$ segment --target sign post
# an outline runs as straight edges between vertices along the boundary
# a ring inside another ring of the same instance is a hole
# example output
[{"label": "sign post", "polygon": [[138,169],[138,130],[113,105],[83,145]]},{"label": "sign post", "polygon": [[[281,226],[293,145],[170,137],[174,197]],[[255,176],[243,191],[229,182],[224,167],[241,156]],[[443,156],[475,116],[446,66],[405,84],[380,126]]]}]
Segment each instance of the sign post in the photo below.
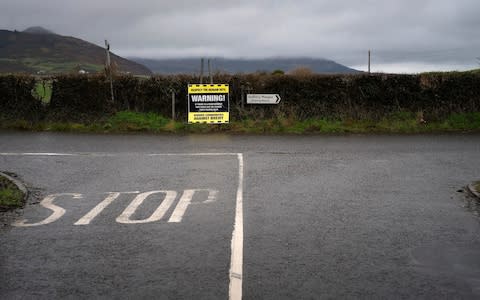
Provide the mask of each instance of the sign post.
[{"label": "sign post", "polygon": [[247,94],[247,104],[271,104],[275,105],[279,103],[281,101],[281,97],[277,94]]},{"label": "sign post", "polygon": [[188,123],[207,123],[214,124],[229,123],[229,84],[188,84]]},{"label": "sign post", "polygon": [[113,80],[112,75],[112,70],[110,54],[110,45],[107,40],[105,40],[106,58],[106,71],[108,74],[110,83],[111,97],[111,102],[113,105],[114,101]]}]

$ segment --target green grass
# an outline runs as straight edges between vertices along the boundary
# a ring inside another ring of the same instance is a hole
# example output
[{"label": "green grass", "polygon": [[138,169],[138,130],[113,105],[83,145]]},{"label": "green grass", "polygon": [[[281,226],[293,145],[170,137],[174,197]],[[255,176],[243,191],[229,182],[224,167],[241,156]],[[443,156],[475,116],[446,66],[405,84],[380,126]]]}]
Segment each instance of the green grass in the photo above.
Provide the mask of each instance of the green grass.
[{"label": "green grass", "polygon": [[52,82],[53,81],[50,80],[46,81],[41,81],[37,82],[33,91],[32,94],[46,104],[51,102],[50,101],[52,96]]},{"label": "green grass", "polygon": [[340,120],[321,118],[317,119],[299,120],[290,117],[255,120],[250,119],[234,121],[228,124],[188,124],[184,121],[174,121],[154,113],[140,113],[128,111],[122,111],[102,121],[85,123],[75,122],[42,122],[34,123],[23,120],[0,120],[0,128],[43,131],[92,132],[118,133],[125,132],[179,133],[213,133],[217,132],[230,133],[264,134],[334,134],[357,133],[361,134],[378,133],[432,133],[455,132],[480,132],[480,113],[454,114],[440,121],[430,121],[424,124],[418,122],[418,116],[414,113],[403,112],[393,114],[377,121],[369,120]]},{"label": "green grass", "polygon": [[476,191],[480,193],[480,181],[477,182],[473,184],[473,185],[476,190]]},{"label": "green grass", "polygon": [[22,191],[21,191],[12,183],[6,178],[0,175],[0,210],[5,209],[9,209],[21,207],[23,204],[23,199],[24,195]]},{"label": "green grass", "polygon": [[113,116],[108,119],[104,126],[105,129],[112,129],[116,131],[153,131],[155,132],[162,131],[169,122],[169,120],[157,114],[153,113],[148,113],[142,114],[134,112],[127,111],[123,111],[117,113]]}]

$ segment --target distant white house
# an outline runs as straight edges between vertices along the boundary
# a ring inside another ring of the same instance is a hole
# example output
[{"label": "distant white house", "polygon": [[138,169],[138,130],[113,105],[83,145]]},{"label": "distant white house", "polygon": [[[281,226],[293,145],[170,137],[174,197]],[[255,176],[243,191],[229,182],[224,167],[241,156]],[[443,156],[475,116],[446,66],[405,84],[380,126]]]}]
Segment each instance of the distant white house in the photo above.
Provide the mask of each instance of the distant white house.
[{"label": "distant white house", "polygon": [[78,73],[83,75],[84,74],[88,74],[88,72],[82,69],[78,71]]}]

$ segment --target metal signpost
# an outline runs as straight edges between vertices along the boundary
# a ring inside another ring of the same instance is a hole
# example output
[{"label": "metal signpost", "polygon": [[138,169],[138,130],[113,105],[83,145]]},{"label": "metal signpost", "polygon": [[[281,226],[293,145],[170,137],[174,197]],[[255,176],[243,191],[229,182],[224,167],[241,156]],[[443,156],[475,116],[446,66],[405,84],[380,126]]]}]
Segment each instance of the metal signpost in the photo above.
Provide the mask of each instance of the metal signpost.
[{"label": "metal signpost", "polygon": [[273,105],[280,103],[281,99],[281,97],[277,94],[247,94],[247,104],[275,104]]},{"label": "metal signpost", "polygon": [[188,84],[188,123],[207,123],[214,124],[229,123],[229,84]]}]

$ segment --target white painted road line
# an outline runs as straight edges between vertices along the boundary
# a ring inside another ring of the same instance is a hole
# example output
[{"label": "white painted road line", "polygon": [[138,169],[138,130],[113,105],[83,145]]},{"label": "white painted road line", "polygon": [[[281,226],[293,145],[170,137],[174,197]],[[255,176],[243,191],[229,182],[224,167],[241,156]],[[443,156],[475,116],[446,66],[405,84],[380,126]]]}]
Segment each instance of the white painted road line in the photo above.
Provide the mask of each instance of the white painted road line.
[{"label": "white painted road line", "polygon": [[186,211],[191,202],[195,192],[200,192],[205,191],[209,192],[207,200],[202,203],[210,203],[216,201],[216,197],[219,191],[208,189],[186,189],[183,193],[172,214],[168,221],[170,223],[177,223],[181,222]]},{"label": "white painted road line", "polygon": [[236,156],[237,153],[180,153],[109,153],[87,152],[69,153],[31,152],[0,152],[0,156],[85,156],[108,157],[122,156],[133,155],[144,155],[153,157],[158,156]]},{"label": "white painted road line", "polygon": [[118,156],[118,154],[106,153],[96,153],[92,152],[80,153],[54,153],[34,152],[1,152],[0,156],[68,156],[73,157],[82,156],[103,157],[109,157]]},{"label": "white painted road line", "polygon": [[243,154],[239,153],[238,155],[239,169],[239,179],[236,200],[235,221],[231,244],[231,257],[230,274],[229,297],[230,300],[238,300],[242,299],[243,263],[243,185],[244,167]]},{"label": "white painted road line", "polygon": [[161,153],[157,154],[148,154],[148,156],[235,156],[238,154],[236,153]]},{"label": "white painted road line", "polygon": [[62,217],[65,213],[65,209],[54,204],[53,205],[53,201],[57,198],[63,196],[71,196],[75,199],[81,199],[83,195],[75,193],[63,193],[59,194],[53,194],[46,197],[39,204],[52,211],[52,214],[41,222],[28,224],[26,219],[14,223],[11,225],[18,227],[27,227],[38,226],[48,224],[53,222],[57,220]]},{"label": "white painted road line", "polygon": [[184,191],[172,214],[168,221],[168,222],[172,223],[177,223],[181,222],[182,219],[184,214],[192,199],[195,192],[195,190],[193,190],[189,189]]},{"label": "white painted road line", "polygon": [[[242,153],[156,153],[152,154],[143,154],[151,157],[160,156],[237,156],[239,167],[238,187],[236,197],[235,220],[231,243],[231,258],[229,276],[230,281],[229,288],[229,299],[241,300],[242,296],[243,256],[243,192],[244,170],[244,161]],[[142,220],[129,220],[140,204],[152,193],[158,193],[162,191],[139,194],[117,219],[118,223],[141,223],[152,222],[156,220],[160,220],[176,198],[176,191],[164,191],[166,194],[165,198],[155,212],[148,219]],[[92,152],[76,153],[62,153],[4,152],[0,152],[0,156],[86,156],[109,157],[131,155],[141,155],[141,153],[96,153]],[[50,209],[55,212],[50,217],[40,223],[30,224],[25,224],[27,219],[17,223],[15,226],[35,226],[50,223],[56,220],[65,213],[64,209],[52,204],[53,198],[45,202],[43,206]],[[88,213],[92,218],[96,216],[118,196],[112,195],[112,199],[106,200]],[[84,217],[77,221],[76,225],[83,225],[91,221]],[[78,194],[69,194],[73,196]]]},{"label": "white painted road line", "polygon": [[207,204],[208,203],[215,202],[217,198],[218,192],[217,190],[208,190],[209,194],[207,200],[206,199],[203,203]]},{"label": "white painted road line", "polygon": [[[146,223],[155,222],[161,220],[170,207],[173,203],[177,195],[176,191],[168,191],[153,191],[139,194],[135,198],[127,207],[122,213],[121,215],[116,218],[116,222],[124,224],[131,224]],[[165,196],[158,208],[154,211],[150,217],[142,220],[131,220],[130,217],[134,214],[138,207],[142,204],[145,199],[154,194],[158,194],[159,193],[165,193]]]},{"label": "white painted road line", "polygon": [[84,216],[75,223],[73,224],[76,225],[86,225],[90,224],[90,222],[108,206],[122,194],[137,194],[140,192],[138,191],[135,191],[131,192],[110,192],[107,197],[90,211]]},{"label": "white painted road line", "polygon": [[10,152],[2,152],[4,153],[0,153],[0,156],[78,156],[78,154],[72,153],[34,153],[26,152],[22,153]]}]

